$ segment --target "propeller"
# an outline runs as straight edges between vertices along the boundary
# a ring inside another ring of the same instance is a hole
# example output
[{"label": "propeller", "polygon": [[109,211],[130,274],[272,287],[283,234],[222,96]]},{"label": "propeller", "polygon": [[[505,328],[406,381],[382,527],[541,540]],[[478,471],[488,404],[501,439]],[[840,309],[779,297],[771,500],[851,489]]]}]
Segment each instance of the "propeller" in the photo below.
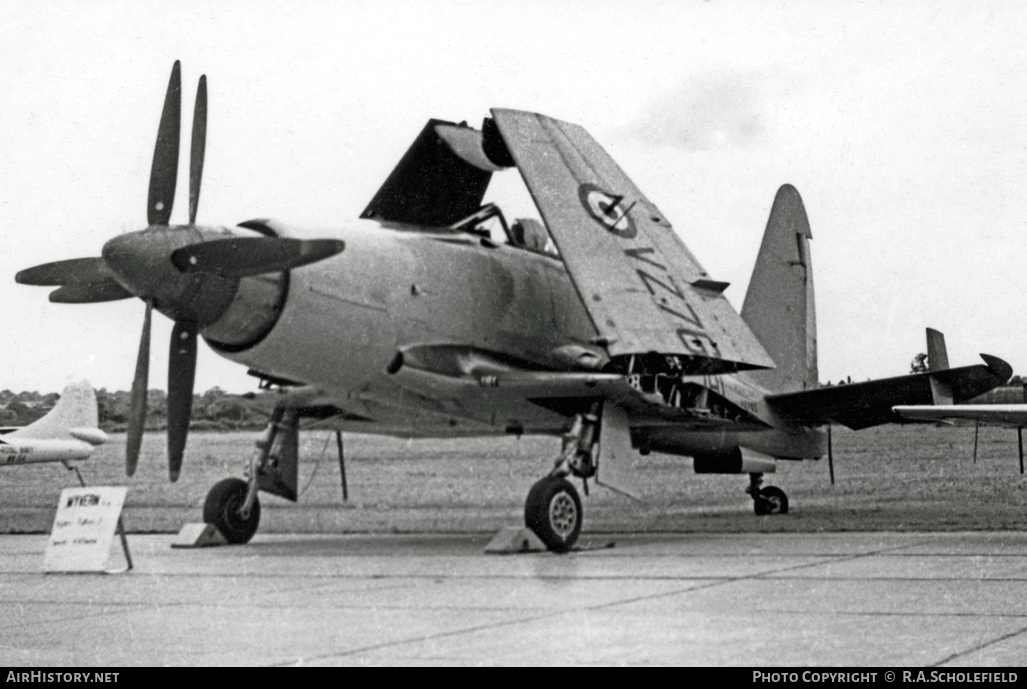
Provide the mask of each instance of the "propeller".
[{"label": "propeller", "polygon": [[197,212],[205,151],[206,124],[207,112],[207,92],[205,75],[201,75],[199,82],[194,110],[193,124],[190,154],[190,191],[189,224],[194,225]]},{"label": "propeller", "polygon": [[237,237],[220,240],[213,240],[184,247],[173,252],[171,256],[172,263],[183,273],[211,273],[229,277],[242,277],[267,273],[289,268],[295,268],[322,260],[341,252],[346,245],[340,240],[302,240],[287,238],[252,237],[248,238]]},{"label": "propeller", "polygon": [[89,257],[58,261],[19,271],[15,277],[17,283],[38,286],[59,286],[49,296],[50,301],[56,303],[90,303],[111,301],[130,298],[135,295],[121,287],[102,257]]},{"label": "propeller", "polygon": [[129,476],[134,475],[137,466],[146,414],[151,324],[153,301],[147,300],[143,326],[136,366],[131,392],[129,419],[126,444],[126,471]]},{"label": "propeller", "polygon": [[[173,208],[177,181],[180,139],[181,101],[181,63],[176,60],[173,67],[158,129],[149,183],[147,218],[151,230],[168,226]],[[172,483],[178,479],[185,448],[195,369],[196,347],[187,348],[176,356],[175,337],[184,326],[176,317],[172,338],[172,356],[169,362],[168,381],[168,434],[169,476]],[[151,318],[153,300],[148,300],[133,383],[126,453],[126,471],[131,477],[137,465],[146,418]],[[193,122],[190,174],[190,225],[194,225],[202,172],[203,150],[205,146],[206,116],[206,78],[201,76]],[[186,415],[184,422],[179,415],[172,421],[172,409],[180,415],[184,408]],[[195,337],[196,327],[192,322],[191,331]]]},{"label": "propeller", "polygon": [[92,283],[110,281],[115,281],[103,258],[91,257],[64,260],[38,266],[20,271],[16,274],[16,281],[21,284],[43,286],[69,285],[79,283]]},{"label": "propeller", "polygon": [[181,468],[191,414],[197,349],[197,327],[194,322],[176,321],[171,337],[168,379],[168,441],[169,475],[172,482],[177,481]]},{"label": "propeller", "polygon": [[146,306],[132,389],[126,447],[126,472],[131,477],[137,468],[146,417],[152,312],[155,308],[174,320],[168,374],[168,451],[170,480],[176,482],[182,465],[192,407],[199,331],[217,322],[231,304],[242,278],[289,270],[328,258],[343,251],[345,244],[337,240],[302,240],[272,236],[252,237],[226,236],[224,229],[195,226],[204,162],[207,116],[207,77],[199,78],[192,124],[189,175],[189,225],[170,226],[177,184],[181,127],[181,65],[177,60],[172,68],[157,133],[148,187],[147,229],[118,236],[105,243],[101,257],[78,258],[47,263],[17,272],[16,281],[21,284],[58,287],[50,295],[50,301],[62,303],[93,303],[140,296]]},{"label": "propeller", "polygon": [[173,206],[177,182],[181,109],[181,87],[180,62],[176,60],[173,67],[158,130],[149,183],[147,218],[149,226],[168,226]]},{"label": "propeller", "polygon": [[54,303],[92,303],[114,301],[134,296],[115,281],[66,285],[50,293],[49,300]]}]

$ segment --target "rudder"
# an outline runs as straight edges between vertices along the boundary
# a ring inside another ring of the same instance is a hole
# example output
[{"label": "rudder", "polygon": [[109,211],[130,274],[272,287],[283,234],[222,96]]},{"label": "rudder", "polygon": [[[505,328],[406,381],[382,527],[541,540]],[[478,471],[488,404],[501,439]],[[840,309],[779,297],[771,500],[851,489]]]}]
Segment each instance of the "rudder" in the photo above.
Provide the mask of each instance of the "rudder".
[{"label": "rudder", "polygon": [[814,292],[809,242],[811,234],[808,218],[800,195],[792,185],[785,184],[778,190],[769,217],[760,250],[746,294],[741,313],[743,319],[775,362],[776,368],[764,371],[752,371],[745,375],[776,394],[818,388],[818,372]]}]

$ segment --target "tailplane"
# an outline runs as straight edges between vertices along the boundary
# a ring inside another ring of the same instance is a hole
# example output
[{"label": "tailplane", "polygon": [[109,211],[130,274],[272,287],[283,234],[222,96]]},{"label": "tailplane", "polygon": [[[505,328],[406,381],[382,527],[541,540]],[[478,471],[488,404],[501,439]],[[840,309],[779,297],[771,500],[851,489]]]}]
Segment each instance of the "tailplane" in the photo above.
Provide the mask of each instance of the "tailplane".
[{"label": "tailplane", "polygon": [[811,235],[809,223],[801,197],[793,186],[786,184],[778,190],[770,214],[760,250],[740,315],[777,365],[772,370],[747,372],[746,376],[776,394],[818,388],[817,343],[812,269],[809,246]]},{"label": "tailplane", "polygon": [[9,434],[8,438],[20,437],[44,440],[75,438],[94,445],[103,444],[107,439],[106,434],[98,428],[98,410],[95,392],[88,382],[84,381],[67,385],[53,408],[42,418]]}]

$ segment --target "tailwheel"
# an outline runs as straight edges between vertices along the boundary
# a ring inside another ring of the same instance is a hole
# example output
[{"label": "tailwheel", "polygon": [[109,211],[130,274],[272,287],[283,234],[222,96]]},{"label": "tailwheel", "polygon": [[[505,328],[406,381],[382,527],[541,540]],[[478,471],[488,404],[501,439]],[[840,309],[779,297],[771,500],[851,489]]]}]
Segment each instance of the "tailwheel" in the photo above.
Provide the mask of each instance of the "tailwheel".
[{"label": "tailwheel", "polygon": [[206,497],[203,512],[204,521],[215,525],[230,544],[243,544],[249,542],[258,528],[260,517],[260,506],[256,498],[246,517],[241,512],[247,496],[248,483],[238,478],[227,478],[215,484]]},{"label": "tailwheel", "polygon": [[768,486],[760,489],[759,494],[754,500],[754,509],[756,515],[786,514],[788,511],[788,500],[784,491],[775,486]]},{"label": "tailwheel", "polygon": [[534,484],[528,494],[525,505],[525,525],[532,530],[552,552],[567,552],[576,542],[581,530],[583,515],[582,505],[576,489],[565,478],[557,476],[547,476]]}]

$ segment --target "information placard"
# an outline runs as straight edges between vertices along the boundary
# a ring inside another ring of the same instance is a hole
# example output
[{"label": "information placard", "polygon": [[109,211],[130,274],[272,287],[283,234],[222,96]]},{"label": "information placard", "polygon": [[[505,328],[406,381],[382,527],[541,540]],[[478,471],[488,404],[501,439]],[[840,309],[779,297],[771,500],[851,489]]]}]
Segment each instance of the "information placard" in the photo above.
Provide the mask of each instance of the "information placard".
[{"label": "information placard", "polygon": [[64,489],[61,493],[53,526],[44,559],[44,572],[104,572],[127,492],[127,487],[82,487]]}]

